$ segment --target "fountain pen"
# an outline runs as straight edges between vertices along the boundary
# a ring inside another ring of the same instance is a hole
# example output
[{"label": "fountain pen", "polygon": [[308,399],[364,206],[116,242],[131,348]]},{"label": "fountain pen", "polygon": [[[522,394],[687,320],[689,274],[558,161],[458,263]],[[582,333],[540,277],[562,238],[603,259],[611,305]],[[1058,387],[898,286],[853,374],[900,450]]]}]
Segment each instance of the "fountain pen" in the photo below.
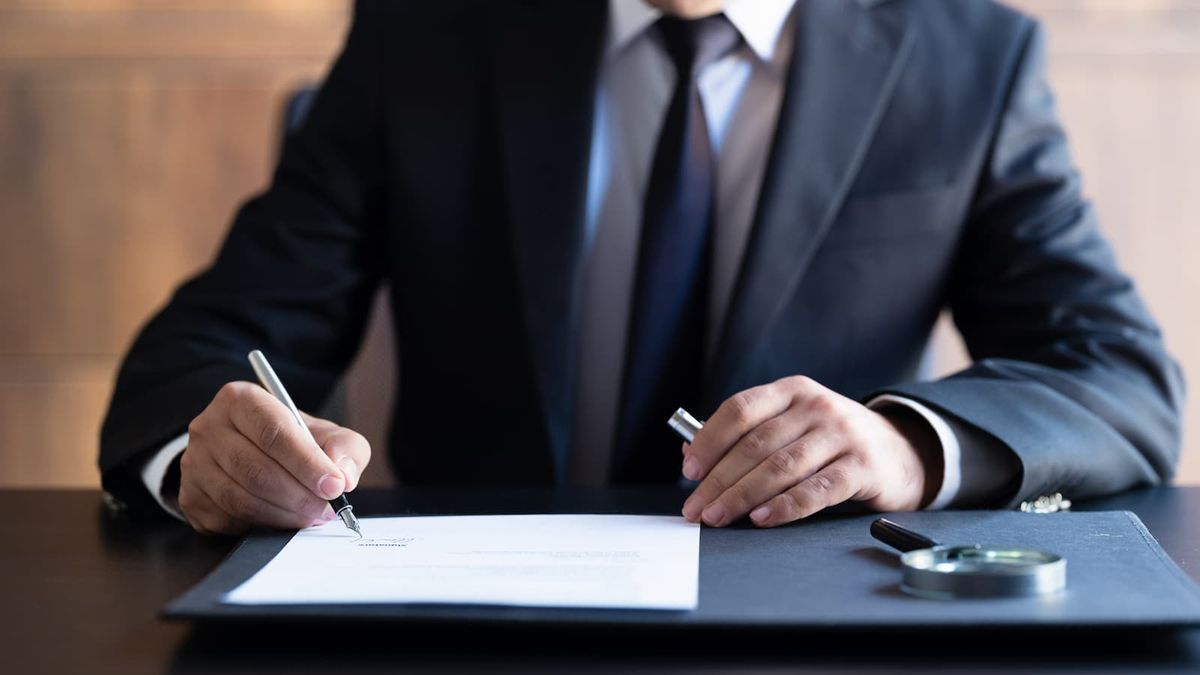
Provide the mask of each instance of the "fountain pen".
[{"label": "fountain pen", "polygon": [[[299,425],[311,439],[311,433],[296,406],[280,380],[260,350],[253,350],[248,357],[251,365],[262,386],[285,405],[292,414]],[[362,534],[358,520],[353,512],[353,508],[344,493],[343,494],[329,501],[330,506],[340,518],[346,527],[352,530],[361,538]]]}]

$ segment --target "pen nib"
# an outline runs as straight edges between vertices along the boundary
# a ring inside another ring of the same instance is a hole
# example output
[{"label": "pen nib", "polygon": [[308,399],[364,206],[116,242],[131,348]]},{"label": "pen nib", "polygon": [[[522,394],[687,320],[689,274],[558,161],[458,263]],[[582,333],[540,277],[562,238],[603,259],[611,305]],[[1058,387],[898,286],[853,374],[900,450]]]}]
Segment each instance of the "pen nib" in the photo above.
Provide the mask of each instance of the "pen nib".
[{"label": "pen nib", "polygon": [[359,538],[362,538],[362,532],[357,518],[353,513],[351,508],[343,508],[338,514],[345,526],[355,532]]}]

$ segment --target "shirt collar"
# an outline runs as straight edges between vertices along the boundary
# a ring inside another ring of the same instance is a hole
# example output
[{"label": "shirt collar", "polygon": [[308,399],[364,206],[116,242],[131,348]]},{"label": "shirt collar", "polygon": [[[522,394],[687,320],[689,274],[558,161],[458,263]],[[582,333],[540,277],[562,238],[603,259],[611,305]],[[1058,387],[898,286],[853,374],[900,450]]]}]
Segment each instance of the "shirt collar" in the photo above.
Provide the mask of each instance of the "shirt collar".
[{"label": "shirt collar", "polygon": [[[772,62],[784,26],[797,0],[728,0],[723,11],[749,46],[761,60],[767,63]],[[610,18],[608,51],[611,55],[622,49],[654,23],[661,15],[660,11],[651,7],[643,0],[609,0]]]}]

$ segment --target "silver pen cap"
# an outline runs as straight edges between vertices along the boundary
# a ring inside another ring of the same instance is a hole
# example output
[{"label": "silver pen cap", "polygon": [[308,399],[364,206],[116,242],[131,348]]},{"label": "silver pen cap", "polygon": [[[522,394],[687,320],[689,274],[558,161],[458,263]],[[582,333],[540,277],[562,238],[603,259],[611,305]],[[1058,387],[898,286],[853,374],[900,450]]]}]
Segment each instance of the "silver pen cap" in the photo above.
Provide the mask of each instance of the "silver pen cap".
[{"label": "silver pen cap", "polygon": [[668,425],[678,433],[686,442],[691,443],[696,433],[703,427],[703,423],[697,420],[683,408],[679,408],[671,417],[668,421]]}]

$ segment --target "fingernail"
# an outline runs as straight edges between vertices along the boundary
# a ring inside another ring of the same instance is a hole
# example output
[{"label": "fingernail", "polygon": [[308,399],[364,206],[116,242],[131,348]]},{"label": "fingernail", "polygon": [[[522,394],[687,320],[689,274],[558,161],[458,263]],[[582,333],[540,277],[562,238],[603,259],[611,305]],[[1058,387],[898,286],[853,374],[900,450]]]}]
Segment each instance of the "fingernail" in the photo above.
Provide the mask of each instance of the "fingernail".
[{"label": "fingernail", "polygon": [[330,474],[326,474],[319,479],[318,486],[318,491],[327,499],[333,499],[340,495],[342,491],[343,482],[341,477]]},{"label": "fingernail", "polygon": [[697,519],[699,508],[698,504],[699,500],[694,496],[688,498],[683,505],[682,514],[688,521],[694,521]]},{"label": "fingernail", "polygon": [[726,509],[719,503],[714,503],[705,508],[702,514],[703,521],[710,526],[719,526],[724,520],[726,516]]},{"label": "fingernail", "polygon": [[756,523],[761,523],[766,521],[770,515],[770,509],[766,506],[761,506],[753,511],[750,515],[751,519]]},{"label": "fingernail", "polygon": [[682,473],[684,477],[693,480],[697,480],[699,476],[699,471],[700,469],[699,462],[694,456],[687,456],[683,462]]},{"label": "fingernail", "polygon": [[355,461],[349,457],[343,457],[337,461],[338,468],[341,468],[346,478],[346,490],[348,491],[354,488],[357,484],[359,477],[359,470]]}]

